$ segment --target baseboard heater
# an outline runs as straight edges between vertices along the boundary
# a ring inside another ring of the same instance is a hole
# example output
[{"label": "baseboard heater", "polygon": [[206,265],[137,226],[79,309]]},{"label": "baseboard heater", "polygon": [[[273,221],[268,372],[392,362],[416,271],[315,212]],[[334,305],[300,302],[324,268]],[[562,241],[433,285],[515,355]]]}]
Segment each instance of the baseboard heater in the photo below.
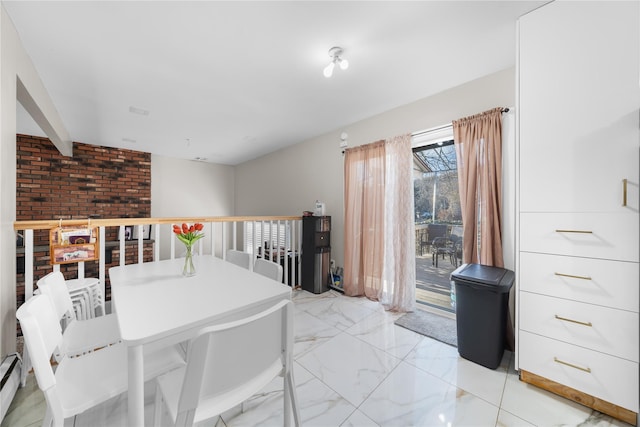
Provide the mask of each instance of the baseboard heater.
[{"label": "baseboard heater", "polygon": [[3,360],[0,366],[0,377],[2,378],[0,384],[0,423],[4,418],[20,384],[21,378],[22,361],[18,353],[13,353],[6,356]]}]

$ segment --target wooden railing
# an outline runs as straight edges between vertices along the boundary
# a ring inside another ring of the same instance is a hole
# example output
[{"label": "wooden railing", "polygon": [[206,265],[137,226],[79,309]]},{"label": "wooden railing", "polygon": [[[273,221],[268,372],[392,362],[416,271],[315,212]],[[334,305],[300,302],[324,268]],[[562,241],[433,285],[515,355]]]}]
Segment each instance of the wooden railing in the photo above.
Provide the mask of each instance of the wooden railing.
[{"label": "wooden railing", "polygon": [[[207,253],[225,259],[228,249],[245,250],[252,253],[255,257],[266,257],[283,265],[285,283],[293,287],[300,283],[301,272],[300,265],[301,241],[301,216],[227,216],[223,217],[132,218],[19,221],[14,223],[14,228],[23,238],[24,256],[25,301],[33,295],[35,271],[34,266],[34,230],[50,230],[57,227],[99,227],[99,279],[104,291],[106,280],[106,267],[105,258],[108,236],[115,236],[114,240],[109,241],[109,246],[119,248],[119,265],[124,265],[126,261],[126,250],[135,246],[126,244],[125,227],[136,226],[137,234],[131,238],[137,242],[137,263],[144,262],[144,243],[151,243],[153,248],[153,261],[160,261],[161,247],[166,253],[168,241],[169,258],[175,258],[177,249],[184,247],[180,242],[176,247],[176,239],[173,234],[171,225],[185,223],[192,224],[197,222],[205,225],[204,232],[206,237],[197,242],[197,254]],[[85,262],[78,262],[77,274],[80,279],[85,277]],[[145,239],[142,233],[143,226],[152,226],[150,240]],[[60,271],[60,264],[53,264],[53,271]],[[168,224],[164,230],[160,230],[162,224]],[[279,250],[271,250],[275,245]],[[43,244],[37,247],[43,250]]]}]

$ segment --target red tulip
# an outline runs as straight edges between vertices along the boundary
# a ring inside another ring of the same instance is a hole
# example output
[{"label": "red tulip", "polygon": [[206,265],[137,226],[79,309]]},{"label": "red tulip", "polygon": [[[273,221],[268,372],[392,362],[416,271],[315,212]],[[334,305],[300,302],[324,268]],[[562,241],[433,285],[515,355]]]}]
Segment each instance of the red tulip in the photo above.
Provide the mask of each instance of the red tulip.
[{"label": "red tulip", "polygon": [[180,225],[174,224],[173,227],[173,231],[177,236],[180,241],[186,245],[191,246],[196,242],[204,237],[204,233],[199,233],[204,229],[204,225],[200,223],[195,223],[189,226],[188,224],[184,223]]}]

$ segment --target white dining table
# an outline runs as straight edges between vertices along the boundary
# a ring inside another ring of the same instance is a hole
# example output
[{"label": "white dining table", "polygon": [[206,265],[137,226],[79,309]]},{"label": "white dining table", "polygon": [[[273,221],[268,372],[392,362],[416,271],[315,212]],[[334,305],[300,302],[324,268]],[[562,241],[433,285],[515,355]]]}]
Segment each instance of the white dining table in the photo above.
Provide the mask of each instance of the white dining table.
[{"label": "white dining table", "polygon": [[254,314],[283,299],[291,299],[291,288],[283,284],[215,257],[205,255],[197,257],[197,275],[185,278],[182,274],[183,258],[113,267],[109,269],[113,309],[117,315],[122,341],[128,348],[128,416],[130,427],[144,426],[144,346],[168,346],[191,339],[203,327]]}]

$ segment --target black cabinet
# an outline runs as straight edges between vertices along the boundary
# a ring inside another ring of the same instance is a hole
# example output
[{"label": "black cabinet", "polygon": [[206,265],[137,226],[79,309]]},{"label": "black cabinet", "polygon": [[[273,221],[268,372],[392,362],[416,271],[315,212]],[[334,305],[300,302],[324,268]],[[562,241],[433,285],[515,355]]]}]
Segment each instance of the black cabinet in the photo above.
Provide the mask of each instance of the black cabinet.
[{"label": "black cabinet", "polygon": [[301,282],[302,289],[317,294],[329,291],[330,277],[331,249],[331,216],[310,216],[308,217],[303,217],[302,246],[302,251],[301,270],[302,278]]}]

